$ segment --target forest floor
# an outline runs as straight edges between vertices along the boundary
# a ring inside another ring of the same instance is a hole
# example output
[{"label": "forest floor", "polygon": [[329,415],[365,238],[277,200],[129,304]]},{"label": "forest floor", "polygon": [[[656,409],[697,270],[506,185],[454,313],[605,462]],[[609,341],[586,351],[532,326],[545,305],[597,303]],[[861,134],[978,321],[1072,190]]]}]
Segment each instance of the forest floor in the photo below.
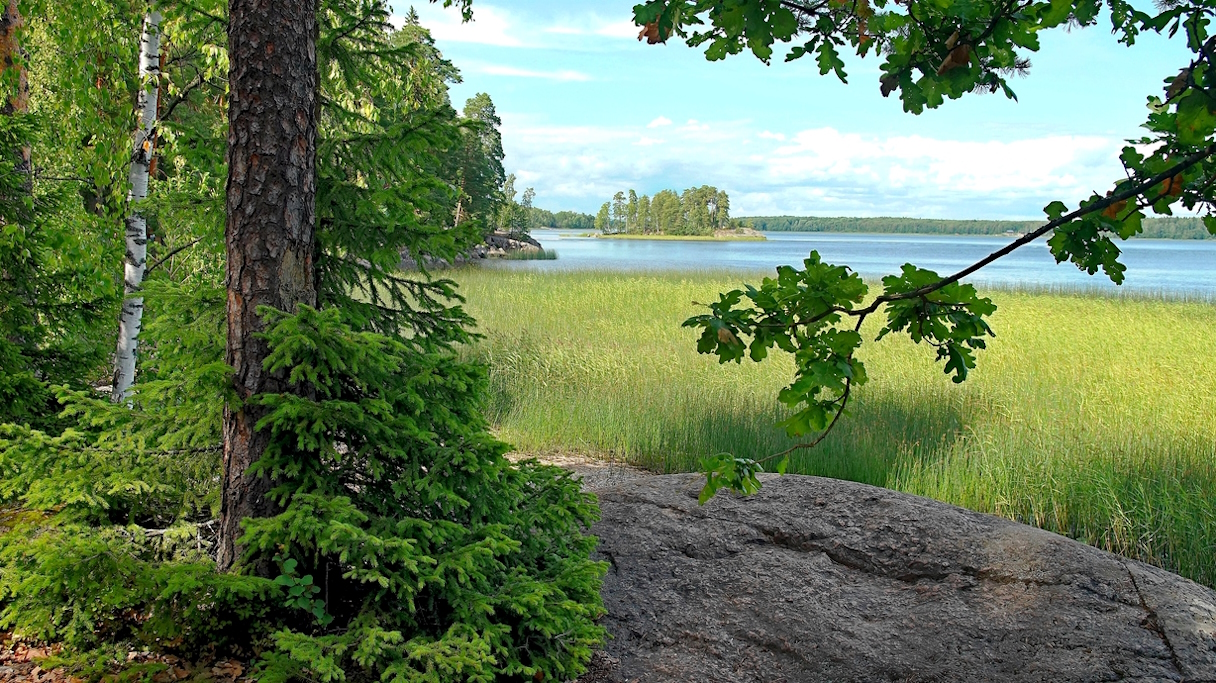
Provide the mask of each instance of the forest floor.
[{"label": "forest floor", "polygon": [[581,480],[584,490],[593,491],[638,478],[654,475],[654,473],[611,457],[598,457],[573,451],[552,451],[535,453],[510,453],[507,457],[514,462],[529,459],[535,459],[543,463],[558,466],[571,471]]},{"label": "forest floor", "polygon": [[[126,661],[145,665],[151,683],[176,683],[184,681],[193,681],[211,683],[254,683],[254,678],[246,676],[246,665],[236,660],[224,660],[196,665],[172,655],[160,655],[154,656],[144,652],[130,651]],[[84,679],[68,674],[63,667],[56,667],[44,660],[57,654],[56,647],[32,646],[12,639],[10,634],[4,633],[0,635],[0,683],[81,683]]]}]

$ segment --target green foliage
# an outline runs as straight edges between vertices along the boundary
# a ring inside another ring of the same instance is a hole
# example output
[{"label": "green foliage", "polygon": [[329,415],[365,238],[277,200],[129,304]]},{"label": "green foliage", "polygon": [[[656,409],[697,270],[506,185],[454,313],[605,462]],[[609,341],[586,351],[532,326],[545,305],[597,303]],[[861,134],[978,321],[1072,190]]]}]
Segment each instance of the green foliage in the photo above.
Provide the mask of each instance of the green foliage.
[{"label": "green foliage", "polygon": [[[788,328],[796,343],[777,343],[783,350],[795,355],[796,379],[780,396],[782,401],[812,399],[805,410],[784,423],[796,432],[830,429],[845,409],[852,380],[845,362],[811,373],[801,356],[837,360],[817,349],[842,349],[850,358],[861,342],[840,341],[840,330],[821,321],[838,322],[840,313],[855,318],[858,331],[868,315],[886,307],[887,324],[878,336],[905,331],[914,342],[929,342],[956,383],[964,380],[992,331],[986,320],[996,307],[959,280],[1044,234],[1057,262],[1070,262],[1091,275],[1100,270],[1116,284],[1123,283],[1125,270],[1116,242],[1144,233],[1145,211],[1170,216],[1175,205],[1205,212],[1204,225],[1216,236],[1212,177],[1216,175],[1216,101],[1208,92],[1216,82],[1216,43],[1209,33],[1211,7],[1205,2],[1159,4],[1152,15],[1120,0],[1106,2],[1113,34],[1130,47],[1142,31],[1182,35],[1194,58],[1166,82],[1165,97],[1149,97],[1148,135],[1129,142],[1120,155],[1126,176],[1104,195],[1092,194],[1073,211],[1057,200],[1044,208],[1048,222],[955,274],[947,277],[906,264],[899,275],[884,277],[884,292],[862,309],[848,292],[828,297],[816,286],[792,291],[789,296],[823,310],[817,317],[774,320]],[[768,64],[778,43],[790,43],[786,61],[814,54],[822,72],[846,80],[838,49],[847,46],[862,58],[873,52],[882,57],[880,91],[886,97],[897,90],[905,111],[916,114],[972,92],[998,92],[1016,100],[1007,79],[1030,68],[1026,55],[1039,49],[1038,33],[1051,28],[1094,25],[1104,4],[1096,0],[1012,4],[990,0],[962,3],[869,1],[813,4],[767,0],[650,0],[634,7],[635,20],[653,44],[677,34],[692,46],[704,46],[707,59],[716,60],[748,50]],[[704,328],[697,350],[718,355],[722,361],[741,359],[743,343],[735,334],[753,334],[753,360],[756,342],[764,343],[765,331],[754,327],[755,313],[735,310],[741,292],[725,293],[709,314],[692,318],[685,324]],[[763,316],[772,316],[777,307],[750,294]],[[826,406],[816,396],[820,391],[837,399]],[[822,435],[799,447],[808,448],[822,441]]]},{"label": "green foliage", "polygon": [[937,273],[905,264],[899,276],[891,275],[883,278],[884,295],[892,299],[887,307],[887,325],[879,332],[878,339],[892,332],[906,332],[914,343],[925,342],[935,347],[938,361],[945,361],[944,370],[956,384],[964,381],[969,370],[975,368],[975,351],[986,348],[985,336],[994,336],[986,320],[997,310],[990,299],[979,296],[972,285],[954,282],[915,298],[898,298],[939,283],[941,279]]},{"label": "green foliage", "polygon": [[[816,446],[844,412],[852,391],[867,381],[864,365],[853,357],[864,341],[860,330],[866,318],[886,303],[887,324],[879,331],[876,341],[893,332],[906,332],[913,342],[930,344],[956,383],[964,381],[976,362],[975,352],[986,347],[985,337],[994,334],[986,321],[997,309],[990,299],[979,296],[973,286],[954,282],[941,286],[938,274],[906,264],[900,274],[883,278],[884,293],[863,308],[869,287],[847,267],[825,264],[814,250],[802,268],[779,266],[776,278],[765,278],[759,288],[751,286],[719,295],[719,301],[708,306],[709,313],[688,318],[683,326],[702,330],[697,345],[698,353],[716,355],[720,363],[741,362],[745,356],[756,362],[764,361],[774,347],[791,355],[794,361],[794,380],[778,393],[778,400],[793,411],[778,423],[793,438],[818,432],[816,440],[794,448]],[[744,467],[732,456],[713,461],[702,497],[734,482],[751,482],[750,475],[764,462],[776,459],[784,470],[788,450]]]},{"label": "green foliage", "polygon": [[[578,672],[603,632],[593,621],[601,612],[597,589],[604,567],[587,559],[595,541],[582,533],[595,520],[595,503],[568,474],[529,462],[514,468],[503,456],[506,447],[488,435],[475,398],[485,379],[481,370],[442,354],[414,354],[400,340],[350,328],[341,309],[303,309],[294,316],[268,310],[269,369],[286,369],[293,383],[310,387],[316,398],[286,393],[255,397],[271,410],[258,427],[270,431],[273,441],[255,468],[278,482],[272,493],[284,510],[273,518],[246,520],[243,540],[251,555],[280,554],[291,607],[308,606],[320,619],[316,627],[279,631],[276,640],[293,644],[285,660],[267,660],[267,668],[287,677],[295,664],[323,677],[327,668],[361,667],[422,681],[436,668],[463,672],[459,680],[493,680],[495,675],[570,676]],[[314,592],[311,578],[292,578],[298,565],[310,577],[325,577],[323,589]],[[360,644],[373,637],[382,642],[374,654],[359,655]],[[434,650],[419,662],[419,646]]]},{"label": "green foliage", "polygon": [[515,174],[510,174],[503,185],[502,195],[503,199],[496,222],[496,226],[499,231],[518,237],[526,237],[531,226],[531,203],[534,192],[531,187],[524,191],[523,201],[516,201]]},{"label": "green foliage", "polygon": [[[740,492],[745,495],[754,493],[760,489],[761,485],[757,476],[763,470],[759,463],[753,459],[738,457],[728,453],[722,453],[703,460],[700,464],[700,469],[707,474],[707,481],[698,496],[698,503],[705,504],[721,489]],[[778,468],[783,473],[789,459],[784,459]]]},{"label": "green foliage", "polygon": [[627,203],[624,192],[618,192],[612,201],[613,215],[611,220],[606,219],[602,227],[597,220],[595,227],[608,234],[648,234],[698,236],[712,235],[715,231],[736,228],[740,224],[729,217],[729,197],[726,192],[710,186],[703,186],[696,188],[688,188],[680,195],[671,190],[661,190],[654,198],[644,195],[639,198],[634,190],[629,189]]},{"label": "green foliage", "polygon": [[502,165],[504,155],[500,130],[501,122],[490,96],[485,93],[479,93],[465,102],[462,115],[464,124],[461,133],[461,143],[454,151],[452,157],[455,162],[457,183],[468,204],[461,209],[470,217],[481,222],[487,230],[497,227],[497,219],[505,200],[505,185],[507,177]]},{"label": "green foliage", "polygon": [[[83,159],[82,164],[95,166],[99,144],[80,151],[79,137],[67,145],[76,154],[51,153],[64,143],[63,134],[75,130],[70,98],[54,94],[55,85],[38,69],[49,63],[62,63],[57,30],[64,30],[58,11],[48,8],[48,23],[37,22],[33,31],[19,31],[18,40],[26,54],[20,65],[30,73],[30,91],[35,100],[29,112],[14,111],[8,103],[17,98],[16,69],[6,69],[0,83],[0,99],[5,105],[0,120],[0,261],[0,400],[0,422],[20,422],[55,431],[63,427],[54,417],[57,410],[51,384],[69,384],[79,389],[96,379],[110,341],[98,333],[99,324],[115,311],[119,294],[116,278],[104,269],[102,258],[114,251],[105,247],[105,227],[87,213],[70,185],[41,181],[40,176],[74,172],[64,158]],[[92,116],[105,118],[102,103],[94,98]],[[33,160],[32,166],[18,163],[25,150]],[[80,10],[87,15],[96,8],[88,4]]]},{"label": "green foliage", "polygon": [[609,203],[605,202],[600,208],[595,217],[594,222],[595,229],[605,233],[609,232],[610,222],[610,212]]},{"label": "green foliage", "polygon": [[305,611],[313,616],[321,627],[328,626],[333,620],[332,616],[325,611],[325,600],[316,597],[321,591],[320,586],[316,585],[311,574],[300,577],[296,576],[295,570],[298,563],[295,559],[282,560],[281,556],[276,555],[275,560],[280,563],[283,572],[274,578],[274,583],[283,587],[287,592],[287,606]]},{"label": "green foliage", "polygon": [[566,230],[576,230],[589,231],[595,229],[595,216],[573,211],[562,211],[554,212],[534,207],[530,210],[529,224],[531,228],[550,228]]},{"label": "green foliage", "polygon": [[[258,660],[260,680],[496,680],[576,677],[602,636],[598,590],[604,567],[588,559],[595,540],[585,534],[598,510],[570,476],[552,467],[508,463],[480,414],[485,370],[455,357],[453,347],[475,338],[452,281],[396,270],[403,253],[448,260],[477,243],[502,201],[501,145],[489,96],[471,99],[463,118],[450,106],[446,87],[460,77],[416,20],[393,32],[386,3],[367,0],[326,0],[318,10],[321,111],[318,146],[317,243],[318,306],[287,314],[268,310],[269,367],[287,369],[302,392],[252,397],[271,411],[258,427],[271,432],[274,443],[256,467],[273,475],[280,515],[248,521],[246,566],[277,565],[276,579],[216,573],[213,558],[222,411],[238,407],[224,355],[226,329],[223,248],[226,53],[222,1],[164,5],[165,98],[153,192],[140,208],[152,233],[138,379],[130,408],[99,399],[83,380],[93,377],[76,365],[59,374],[30,370],[39,387],[58,377],[64,429],[0,423],[0,628],[63,644],[72,669],[90,677],[152,675],[151,668],[125,661],[128,648],[180,653],[195,659],[229,654]],[[50,275],[76,275],[63,300],[78,303],[82,292],[101,293],[106,316],[113,314],[119,258],[105,240],[121,245],[122,177],[107,150],[129,144],[135,52],[106,64],[103,84],[118,83],[121,121],[101,120],[109,94],[66,92],[62,100],[38,93],[98,137],[87,153],[66,144],[61,176],[92,178],[73,206],[39,189],[14,208],[67,225],[43,251],[12,249],[26,264],[23,299],[45,327],[34,350],[53,350],[98,328],[47,315]],[[83,20],[113,15],[123,22],[64,28],[44,44],[71,54],[105,29],[129,28],[136,38],[141,4],[90,7]],[[14,145],[26,137],[24,118],[0,118]],[[37,259],[73,255],[87,254],[75,271]]]}]

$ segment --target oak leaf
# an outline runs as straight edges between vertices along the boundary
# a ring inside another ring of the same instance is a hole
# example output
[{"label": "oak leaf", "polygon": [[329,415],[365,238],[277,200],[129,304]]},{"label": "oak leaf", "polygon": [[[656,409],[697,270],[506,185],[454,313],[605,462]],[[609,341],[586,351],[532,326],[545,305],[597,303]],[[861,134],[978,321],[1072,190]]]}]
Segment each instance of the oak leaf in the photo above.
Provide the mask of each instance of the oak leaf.
[{"label": "oak leaf", "polygon": [[1103,209],[1102,216],[1113,220],[1117,219],[1119,213],[1124,210],[1127,204],[1127,200],[1120,200]]},{"label": "oak leaf", "polygon": [[644,37],[649,45],[653,45],[659,43],[664,42],[666,36],[662,36],[659,27],[657,19],[644,25],[638,35],[638,40],[641,41]]},{"label": "oak leaf", "polygon": [[718,329],[717,336],[720,342],[725,344],[738,343],[738,339],[732,331],[724,327]]},{"label": "oak leaf", "polygon": [[942,75],[949,71],[959,67],[967,66],[970,60],[971,46],[965,43],[956,46],[951,50],[939,66],[937,70],[937,75]]}]

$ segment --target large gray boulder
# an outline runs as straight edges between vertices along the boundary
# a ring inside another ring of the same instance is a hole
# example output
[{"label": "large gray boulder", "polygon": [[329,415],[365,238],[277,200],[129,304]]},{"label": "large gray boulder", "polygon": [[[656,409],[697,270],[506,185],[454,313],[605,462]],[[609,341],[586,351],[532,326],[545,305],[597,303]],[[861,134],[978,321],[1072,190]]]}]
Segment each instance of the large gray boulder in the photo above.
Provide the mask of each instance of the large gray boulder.
[{"label": "large gray boulder", "polygon": [[923,498],[859,484],[806,476],[765,477],[762,492],[750,497],[722,495],[699,507],[700,474],[602,480],[597,489],[604,519],[592,530],[601,538],[599,553],[611,564],[603,590],[611,639],[582,681],[694,682],[907,681],[1216,681],[1216,593],[1179,576],[1041,530]]}]

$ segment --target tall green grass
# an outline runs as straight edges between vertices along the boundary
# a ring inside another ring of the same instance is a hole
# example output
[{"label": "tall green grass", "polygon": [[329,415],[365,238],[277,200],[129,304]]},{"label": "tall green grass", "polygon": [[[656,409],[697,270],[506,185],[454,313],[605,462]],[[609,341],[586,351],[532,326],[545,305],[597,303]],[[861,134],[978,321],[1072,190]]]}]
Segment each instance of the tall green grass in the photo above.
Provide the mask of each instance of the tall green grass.
[{"label": "tall green grass", "polygon": [[538,250],[520,250],[507,252],[504,256],[500,257],[505,260],[521,260],[525,261],[538,260],[555,260],[559,257],[556,251],[542,248]]},{"label": "tall green grass", "polygon": [[[1204,301],[1171,301],[1164,298],[1009,290],[991,293],[1000,308],[993,321],[997,336],[966,383],[954,386],[932,362],[931,350],[896,337],[868,346],[863,355],[871,381],[856,394],[850,414],[818,448],[795,456],[791,471],[859,481],[914,493],[1033,524],[1216,586],[1216,306]],[[773,424],[783,416],[775,393],[791,377],[789,361],[776,356],[762,364],[718,365],[714,358],[696,355],[694,333],[679,324],[719,292],[759,278],[719,274],[534,273],[464,270],[456,275],[486,338],[468,351],[490,362],[492,389],[487,410],[503,437],[525,451],[571,450],[620,459],[661,472],[695,471],[699,458],[722,451],[761,458],[793,444]]]}]

